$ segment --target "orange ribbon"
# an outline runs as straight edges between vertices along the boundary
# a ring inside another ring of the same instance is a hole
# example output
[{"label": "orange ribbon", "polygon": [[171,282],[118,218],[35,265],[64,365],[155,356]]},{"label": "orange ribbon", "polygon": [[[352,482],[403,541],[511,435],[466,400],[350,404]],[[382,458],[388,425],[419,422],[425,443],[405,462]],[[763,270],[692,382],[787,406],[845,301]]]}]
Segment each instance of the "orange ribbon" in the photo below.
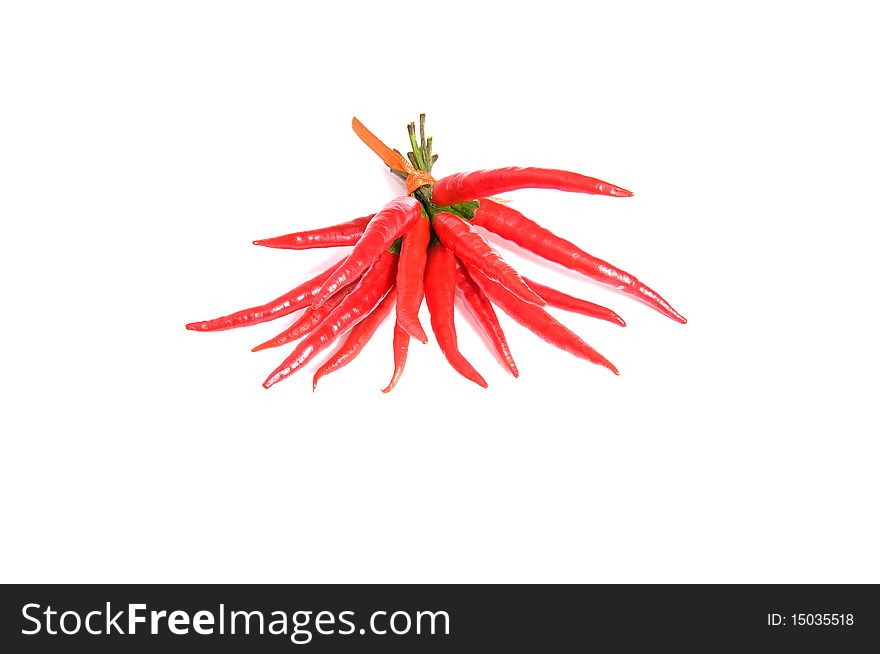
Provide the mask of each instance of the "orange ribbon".
[{"label": "orange ribbon", "polygon": [[425,171],[414,169],[407,174],[406,183],[407,194],[411,194],[423,185],[433,185],[436,181],[431,174]]},{"label": "orange ribbon", "polygon": [[360,139],[392,169],[407,174],[406,181],[407,194],[411,194],[420,187],[424,185],[432,185],[436,181],[430,173],[416,169],[411,164],[400,152],[391,149],[363,125],[357,118],[352,118],[352,129]]}]

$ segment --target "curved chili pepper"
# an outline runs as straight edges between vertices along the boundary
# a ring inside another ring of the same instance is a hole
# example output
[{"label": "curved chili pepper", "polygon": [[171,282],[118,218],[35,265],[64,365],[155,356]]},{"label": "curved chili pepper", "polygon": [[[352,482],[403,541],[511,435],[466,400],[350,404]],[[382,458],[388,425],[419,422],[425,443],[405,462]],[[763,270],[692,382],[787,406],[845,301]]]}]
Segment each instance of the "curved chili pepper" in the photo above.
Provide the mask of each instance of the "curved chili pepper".
[{"label": "curved chili pepper", "polygon": [[396,296],[396,290],[392,287],[379,304],[367,316],[351,329],[344,343],[315,373],[313,377],[313,392],[316,387],[320,378],[337,370],[347,365],[357,357],[393,308]]},{"label": "curved chili pepper", "polygon": [[603,284],[610,286],[647,304],[661,313],[681,323],[688,322],[657,293],[642,283],[634,276],[610,264],[587,253],[568,241],[557,236],[514,209],[487,199],[480,199],[480,208],[476,211],[472,222],[546,259],[560,264]]},{"label": "curved chili pepper", "polygon": [[622,197],[630,197],[634,193],[607,182],[568,171],[530,167],[508,167],[504,168],[453,174],[443,178],[435,183],[432,194],[432,203],[446,206],[466,201],[525,188],[553,189],[563,191]]},{"label": "curved chili pepper", "polygon": [[316,354],[327,347],[342,333],[365,317],[385,294],[393,283],[398,256],[386,250],[379,257],[373,265],[361,278],[355,287],[318,327],[301,340],[291,355],[264,380],[263,387],[268,388],[296,372]]},{"label": "curved chili pepper", "polygon": [[418,200],[408,196],[401,196],[386,204],[381,211],[376,214],[367,226],[363,234],[348,257],[330,276],[316,295],[312,304],[313,308],[317,308],[350,281],[357,278],[365,270],[402,234],[408,230],[421,215],[421,206]]},{"label": "curved chili pepper", "polygon": [[186,329],[196,331],[208,332],[226,330],[270,321],[290,314],[311,304],[315,295],[329,276],[346,259],[342,258],[328,268],[290,291],[265,304],[239,311],[229,315],[210,320],[190,323],[186,325]]},{"label": "curved chili pepper", "polygon": [[402,239],[396,284],[398,291],[398,298],[396,310],[396,322],[412,336],[423,343],[427,343],[427,337],[418,317],[419,310],[424,296],[424,271],[428,246],[431,235],[430,223],[425,217],[416,221]]},{"label": "curved chili pepper", "polygon": [[456,264],[457,285],[468,308],[490,342],[496,354],[503,362],[512,375],[518,378],[519,373],[499,321],[490,301],[468,274],[463,265]]},{"label": "curved chili pepper", "polygon": [[393,390],[403,373],[411,337],[428,341],[418,317],[422,300],[426,298],[434,335],[449,364],[462,376],[485,388],[488,384],[459,351],[455,322],[456,304],[467,307],[489,347],[514,377],[519,375],[497,313],[498,307],[548,343],[619,374],[613,364],[541,308],[549,305],[625,326],[624,320],[613,311],[527,279],[505,262],[482,236],[481,226],[543,257],[640,300],[680,323],[687,321],[661,297],[630,274],[577,248],[510,208],[484,197],[525,188],[539,188],[622,197],[632,196],[630,191],[602,180],[563,170],[513,167],[454,174],[437,181],[430,172],[436,159],[431,138],[425,135],[423,114],[417,130],[415,121],[407,126],[412,151],[404,155],[385,144],[355,118],[351,120],[354,132],[405,183],[407,196],[395,199],[377,213],[324,228],[309,229],[253,242],[260,246],[296,250],[350,245],[352,252],[323,273],[269,303],[208,321],[187,324],[189,330],[214,331],[263,322],[306,308],[285,331],[255,348],[254,352],[298,340],[290,354],[263,382],[266,389],[291,375],[347,332],[313,376],[313,389],[322,377],[344,366],[360,354],[384,317],[397,305],[393,339],[394,373],[383,393]]},{"label": "curved chili pepper", "polygon": [[483,378],[458,350],[457,337],[454,320],[455,270],[456,261],[452,252],[440,243],[428,249],[425,273],[425,297],[431,318],[431,324],[437,343],[450,365],[462,376],[484,388],[488,386]]},{"label": "curved chili pepper", "polygon": [[397,322],[395,326],[393,340],[394,364],[394,371],[390,382],[382,391],[384,394],[390,392],[396,385],[403,373],[407,357],[410,335]]},{"label": "curved chili pepper", "polygon": [[547,301],[548,305],[568,311],[607,321],[625,327],[626,323],[620,316],[610,309],[594,303],[574,297],[552,288],[540,284],[528,278],[524,278],[531,288]]},{"label": "curved chili pepper", "polygon": [[375,214],[372,214],[332,226],[297,232],[275,237],[253,241],[254,245],[273,248],[299,250],[354,245],[361,237],[367,225]]},{"label": "curved chili pepper", "polygon": [[442,212],[433,215],[432,224],[435,232],[440,241],[465,263],[481,270],[492,279],[498,281],[516,295],[525,301],[542,306],[547,303],[530,288],[522,278],[510,265],[505,262],[468,221],[448,213]]},{"label": "curved chili pepper", "polygon": [[521,300],[500,284],[490,279],[477,269],[469,268],[472,277],[490,299],[512,318],[547,342],[571,354],[607,368],[615,374],[619,375],[617,368],[602,355],[541,308]]},{"label": "curved chili pepper", "polygon": [[333,296],[318,309],[309,309],[296,321],[288,328],[274,337],[255,347],[251,351],[256,352],[271,348],[278,347],[303,337],[312,331],[326,319],[329,315],[351,292],[350,288]]}]

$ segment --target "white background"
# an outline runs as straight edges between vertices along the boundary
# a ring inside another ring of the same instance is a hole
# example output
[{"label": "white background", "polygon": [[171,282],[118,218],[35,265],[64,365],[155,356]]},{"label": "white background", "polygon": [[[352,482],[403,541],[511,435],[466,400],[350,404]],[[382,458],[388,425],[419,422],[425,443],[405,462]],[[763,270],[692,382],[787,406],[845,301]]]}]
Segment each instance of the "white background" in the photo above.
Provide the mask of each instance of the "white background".
[{"label": "white background", "polygon": [[[2,581],[421,582],[879,582],[876,264],[878,126],[876,30],[859,3],[614,3],[557,3],[286,3],[168,2],[5,3],[0,11],[0,272],[2,276],[2,551]],[[349,130],[352,114],[395,147],[406,147],[405,124],[425,110],[440,158],[436,174],[507,165],[540,165],[578,170],[635,190],[635,198],[619,199],[535,191],[509,194],[518,209],[655,286],[691,321],[685,327],[560,269],[510,255],[526,274],[616,309],[629,321],[625,330],[576,315],[556,314],[622,369],[620,377],[555,350],[503,318],[522,378],[508,377],[464,320],[460,347],[491,384],[483,391],[450,370],[434,344],[412,346],[407,371],[392,395],[379,393],[391,374],[391,323],[385,324],[361,358],[311,391],[309,370],[266,392],[260,382],[288,351],[248,352],[289,322],[218,334],[187,333],[182,325],[269,300],[313,273],[336,252],[285,252],[253,247],[250,240],[363,216],[400,192],[395,180]]]}]

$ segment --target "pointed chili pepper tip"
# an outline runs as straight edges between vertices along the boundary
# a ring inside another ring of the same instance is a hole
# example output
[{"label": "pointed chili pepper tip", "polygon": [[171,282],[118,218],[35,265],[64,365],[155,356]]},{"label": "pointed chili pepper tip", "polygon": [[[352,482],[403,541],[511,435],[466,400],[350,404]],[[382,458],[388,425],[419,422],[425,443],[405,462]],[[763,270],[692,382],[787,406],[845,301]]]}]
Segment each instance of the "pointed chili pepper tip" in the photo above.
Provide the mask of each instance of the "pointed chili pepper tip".
[{"label": "pointed chili pepper tip", "polygon": [[635,194],[633,192],[616,186],[611,186],[609,189],[609,195],[617,197],[631,197]]},{"label": "pointed chili pepper tip", "polygon": [[422,344],[428,344],[428,339],[426,334],[423,329],[412,329],[412,331],[406,329],[407,333],[413,338],[418,341]]},{"label": "pointed chili pepper tip", "polygon": [[406,321],[400,325],[405,332],[415,339],[423,344],[428,344],[428,339],[424,330],[418,322],[413,323],[412,321]]},{"label": "pointed chili pepper tip", "polygon": [[203,330],[202,324],[203,326],[204,322],[195,322],[193,323],[189,323],[184,326],[188,330],[199,331]]},{"label": "pointed chili pepper tip", "polygon": [[664,302],[660,307],[654,307],[664,315],[678,323],[683,324],[687,324],[687,319],[676,311],[676,310]]},{"label": "pointed chili pepper tip", "polygon": [[[479,372],[472,370],[472,374],[468,375],[463,375],[465,378],[483,388],[488,388],[488,384]],[[460,370],[460,374],[462,374]]]},{"label": "pointed chili pepper tip", "polygon": [[273,344],[271,340],[258,345],[251,349],[251,352],[256,352],[271,348],[273,347],[277,347],[277,345]]}]

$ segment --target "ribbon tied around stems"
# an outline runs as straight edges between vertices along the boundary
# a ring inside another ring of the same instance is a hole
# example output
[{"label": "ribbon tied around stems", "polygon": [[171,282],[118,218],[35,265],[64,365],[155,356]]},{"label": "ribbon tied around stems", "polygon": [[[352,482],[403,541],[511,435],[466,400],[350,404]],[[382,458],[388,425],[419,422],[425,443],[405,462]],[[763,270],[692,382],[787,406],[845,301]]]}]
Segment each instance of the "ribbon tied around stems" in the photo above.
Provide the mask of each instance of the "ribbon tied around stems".
[{"label": "ribbon tied around stems", "polygon": [[406,185],[407,194],[413,194],[419,187],[426,185],[433,185],[436,181],[434,177],[428,172],[416,169],[407,172]]},{"label": "ribbon tied around stems", "polygon": [[423,185],[433,185],[436,180],[429,172],[417,169],[399,152],[391,149],[362,124],[357,118],[352,118],[352,129],[362,141],[376,154],[380,157],[387,166],[393,170],[406,174],[406,186],[407,194],[412,194]]}]

